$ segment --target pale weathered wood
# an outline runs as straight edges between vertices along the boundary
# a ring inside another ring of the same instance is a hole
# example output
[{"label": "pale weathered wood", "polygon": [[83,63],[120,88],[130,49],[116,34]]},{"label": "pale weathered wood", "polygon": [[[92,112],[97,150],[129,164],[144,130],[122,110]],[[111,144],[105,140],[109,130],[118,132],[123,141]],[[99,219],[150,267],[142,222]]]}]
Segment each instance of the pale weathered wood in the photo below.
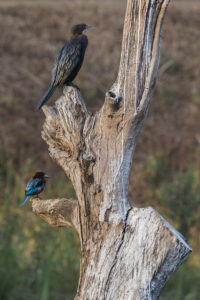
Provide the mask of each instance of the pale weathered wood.
[{"label": "pale weathered wood", "polygon": [[54,199],[44,200],[36,199],[32,199],[31,201],[32,205],[32,209],[34,213],[38,215],[53,227],[70,227],[75,228],[79,233],[80,226],[78,216],[78,204],[77,200],[67,199]]},{"label": "pale weathered wood", "polygon": [[77,197],[77,201],[59,200],[52,200],[52,207],[49,200],[43,202],[33,201],[33,210],[53,226],[73,226],[79,232],[82,254],[79,286],[75,300],[112,299],[157,299],[164,285],[171,275],[185,259],[191,250],[180,234],[173,229],[169,224],[151,208],[143,209],[132,208],[128,196],[129,174],[137,138],[148,109],[158,71],[160,51],[160,39],[163,20],[168,0],[128,0],[124,26],[121,57],[118,76],[115,82],[106,95],[104,104],[100,110],[94,114],[89,113],[79,91],[71,87],[65,87],[61,98],[57,100],[55,106],[43,108],[46,118],[43,128],[42,136],[49,146],[49,154],[63,169],[74,185]]}]

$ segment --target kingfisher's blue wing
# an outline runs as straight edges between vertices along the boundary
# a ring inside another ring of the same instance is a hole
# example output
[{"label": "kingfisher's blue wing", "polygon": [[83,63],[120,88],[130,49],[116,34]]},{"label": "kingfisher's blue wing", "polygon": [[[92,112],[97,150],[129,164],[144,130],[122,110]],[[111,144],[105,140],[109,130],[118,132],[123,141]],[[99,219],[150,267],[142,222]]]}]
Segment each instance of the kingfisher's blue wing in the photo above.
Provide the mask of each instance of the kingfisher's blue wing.
[{"label": "kingfisher's blue wing", "polygon": [[27,183],[26,187],[25,192],[27,192],[33,188],[34,186],[34,179],[31,178]]},{"label": "kingfisher's blue wing", "polygon": [[25,191],[26,195],[32,195],[36,193],[38,191],[36,190],[43,189],[45,185],[45,181],[43,179],[39,178],[32,179],[32,178],[28,181]]},{"label": "kingfisher's blue wing", "polygon": [[43,179],[39,178],[34,178],[36,179],[31,178],[28,182],[26,186],[25,192],[26,191],[28,191],[33,188],[40,186],[44,181]]}]

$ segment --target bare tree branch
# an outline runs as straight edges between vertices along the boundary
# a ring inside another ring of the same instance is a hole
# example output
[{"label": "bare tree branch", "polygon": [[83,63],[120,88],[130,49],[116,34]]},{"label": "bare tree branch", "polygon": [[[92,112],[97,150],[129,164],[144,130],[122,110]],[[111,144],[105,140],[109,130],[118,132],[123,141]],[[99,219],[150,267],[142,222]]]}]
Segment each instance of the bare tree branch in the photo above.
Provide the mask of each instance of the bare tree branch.
[{"label": "bare tree branch", "polygon": [[48,200],[32,199],[31,201],[32,205],[32,209],[34,213],[38,215],[53,227],[70,227],[75,228],[79,233],[79,221],[77,217],[78,215],[78,205],[77,200],[65,199],[52,199]]}]

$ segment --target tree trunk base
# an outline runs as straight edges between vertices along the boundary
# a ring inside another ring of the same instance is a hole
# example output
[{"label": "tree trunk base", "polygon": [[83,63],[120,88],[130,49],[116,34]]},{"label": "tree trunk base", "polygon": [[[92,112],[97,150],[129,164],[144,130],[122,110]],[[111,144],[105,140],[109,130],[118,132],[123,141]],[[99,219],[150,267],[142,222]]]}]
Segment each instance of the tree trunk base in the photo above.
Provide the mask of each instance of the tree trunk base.
[{"label": "tree trunk base", "polygon": [[[157,299],[161,291],[165,284],[174,272],[182,263],[191,251],[191,249],[180,233],[175,230],[167,221],[156,212],[152,207],[147,208],[131,208],[128,212],[125,222],[117,225],[104,222],[96,227],[91,238],[88,242],[84,256],[82,257],[79,287],[75,300],[94,300],[92,299],[104,300],[123,299],[128,300]],[[44,219],[51,225],[68,227],[73,215],[68,208],[67,201],[72,202],[74,207],[76,201],[63,199],[59,200],[52,200],[42,201],[33,199],[32,202],[33,211]],[[59,212],[60,207],[66,207],[66,210]],[[48,201],[52,203],[50,208]]]}]

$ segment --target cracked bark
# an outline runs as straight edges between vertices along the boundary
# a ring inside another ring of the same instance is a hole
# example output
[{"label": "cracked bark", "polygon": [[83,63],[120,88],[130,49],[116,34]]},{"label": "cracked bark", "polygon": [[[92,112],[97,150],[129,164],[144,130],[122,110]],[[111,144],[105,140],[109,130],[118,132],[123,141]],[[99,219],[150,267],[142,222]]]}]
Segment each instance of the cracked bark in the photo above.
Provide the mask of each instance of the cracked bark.
[{"label": "cracked bark", "polygon": [[121,57],[118,76],[110,90],[106,93],[104,105],[98,112],[92,114],[88,111],[79,91],[71,87],[65,87],[61,98],[57,100],[55,106],[43,108],[46,118],[43,128],[42,136],[49,146],[50,155],[71,180],[76,191],[77,201],[61,199],[43,201],[33,200],[33,210],[52,226],[72,226],[79,232],[82,254],[80,269],[80,277],[76,300],[99,299],[157,299],[164,285],[173,273],[190,253],[191,249],[180,234],[171,227],[153,208],[138,209],[131,206],[128,195],[129,174],[138,135],[147,112],[155,83],[159,63],[161,30],[168,0],[127,0],[127,7],[124,26]]}]

